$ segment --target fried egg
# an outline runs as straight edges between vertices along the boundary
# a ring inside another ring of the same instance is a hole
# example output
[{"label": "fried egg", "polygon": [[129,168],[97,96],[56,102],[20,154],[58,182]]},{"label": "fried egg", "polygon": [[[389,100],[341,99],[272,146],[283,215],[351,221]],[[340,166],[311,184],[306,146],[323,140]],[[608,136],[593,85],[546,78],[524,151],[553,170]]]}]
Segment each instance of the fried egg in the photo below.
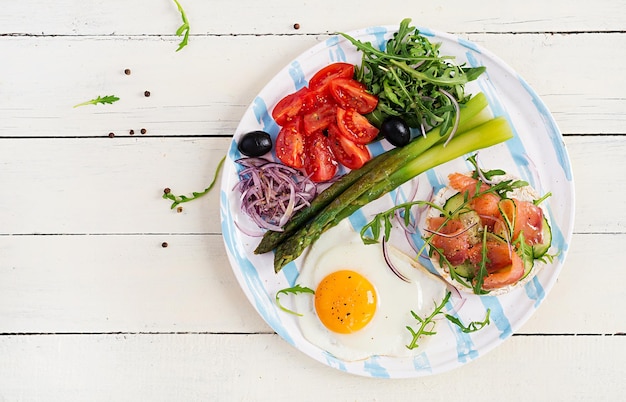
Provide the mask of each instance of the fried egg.
[{"label": "fried egg", "polygon": [[344,221],[324,234],[309,250],[304,259],[297,283],[314,290],[315,294],[298,295],[294,300],[297,311],[303,315],[298,319],[302,334],[308,341],[344,361],[353,361],[375,356],[409,356],[421,352],[426,339],[420,340],[420,347],[412,350],[406,347],[413,339],[406,326],[419,327],[411,311],[422,317],[429,316],[446,295],[446,286],[441,280],[426,271],[408,256],[393,248],[389,249],[388,255],[397,271],[409,281],[404,281],[392,272],[385,260],[381,244],[364,245],[358,234]]}]

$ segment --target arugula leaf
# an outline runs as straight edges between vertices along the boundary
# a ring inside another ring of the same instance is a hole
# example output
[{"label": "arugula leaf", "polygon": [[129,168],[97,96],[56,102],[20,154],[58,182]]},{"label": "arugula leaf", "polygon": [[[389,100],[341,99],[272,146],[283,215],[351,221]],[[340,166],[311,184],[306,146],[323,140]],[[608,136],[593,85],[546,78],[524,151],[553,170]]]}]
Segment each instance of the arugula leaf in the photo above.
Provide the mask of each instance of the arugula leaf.
[{"label": "arugula leaf", "polygon": [[481,253],[482,257],[475,277],[473,281],[473,290],[475,294],[485,294],[490,293],[482,289],[484,279],[488,274],[486,267],[487,263],[490,262],[488,255],[487,242],[486,240],[488,231],[483,229],[483,236],[482,240]]},{"label": "arugula leaf", "polygon": [[[384,237],[388,240],[393,226],[392,220],[398,210],[403,210],[402,216],[404,221],[405,226],[409,226],[411,218],[411,208],[417,205],[421,206],[426,205],[439,210],[445,214],[446,212],[439,206],[431,202],[418,200],[399,204],[385,211],[376,214],[373,219],[361,228],[360,236],[364,244],[373,244],[377,242],[381,231],[381,225],[384,226]],[[369,229],[372,233],[372,237],[365,236]]]},{"label": "arugula leaf", "polygon": [[99,96],[98,97],[82,103],[73,106],[74,108],[87,105],[107,104],[111,104],[114,102],[118,101],[120,98],[113,95],[108,95],[103,97]]},{"label": "arugula leaf", "polygon": [[490,324],[490,309],[487,309],[486,316],[483,321],[470,322],[469,326],[464,326],[459,318],[449,314],[441,312],[442,310],[449,300],[451,296],[451,292],[447,292],[446,295],[438,305],[435,305],[434,311],[427,317],[423,318],[419,316],[413,311],[411,311],[411,315],[416,319],[419,324],[419,328],[415,330],[409,326],[406,327],[413,337],[411,343],[405,346],[409,349],[414,349],[418,347],[418,340],[420,336],[430,336],[436,334],[435,328],[436,324],[435,319],[437,315],[442,314],[451,322],[456,325],[465,333],[469,333],[478,331]]},{"label": "arugula leaf", "polygon": [[180,42],[176,52],[180,51],[183,48],[188,44],[190,26],[185,12],[178,0],[173,0],[177,7],[181,15],[182,21],[182,25],[176,30],[176,35],[180,37],[184,34],[182,41]]},{"label": "arugula leaf", "polygon": [[285,307],[280,303],[279,296],[282,294],[293,294],[295,295],[300,293],[304,293],[315,294],[314,290],[307,287],[303,287],[297,284],[293,287],[287,288],[280,290],[276,293],[275,300],[280,309],[288,313],[293,314],[298,316],[302,316],[302,314],[293,311]]},{"label": "arugula leaf", "polygon": [[176,208],[179,204],[191,201],[205,195],[213,188],[217,181],[219,173],[225,161],[226,155],[220,161],[217,166],[214,176],[213,180],[207,188],[201,192],[193,192],[191,197],[183,195],[177,195],[172,194],[169,188],[165,189],[164,193],[162,197],[164,199],[172,200],[171,209]]},{"label": "arugula leaf", "polygon": [[377,108],[366,117],[378,127],[387,116],[401,116],[410,127],[426,129],[441,125],[442,134],[454,125],[457,106],[466,103],[471,97],[464,92],[464,84],[476,79],[485,71],[485,67],[468,68],[463,65],[456,65],[451,62],[452,56],[443,56],[439,54],[440,43],[432,43],[414,27],[410,26],[411,19],[404,19],[400,24],[398,31],[387,41],[385,50],[380,50],[368,42],[364,43],[344,33],[339,33],[362,52],[361,65],[356,69],[355,78],[364,84],[379,100]]},{"label": "arugula leaf", "polygon": [[415,312],[411,310],[411,314],[418,322],[420,324],[418,329],[416,330],[409,326],[406,326],[407,329],[411,334],[413,338],[409,345],[406,345],[407,348],[411,350],[416,348],[419,346],[417,342],[420,336],[427,335],[434,335],[437,333],[434,330],[436,323],[434,320],[435,316],[441,313],[441,311],[450,298],[451,294],[449,291],[439,305],[435,305],[435,309],[428,317],[424,318],[418,316]]},{"label": "arugula leaf", "polygon": [[463,333],[469,333],[476,332],[480,330],[485,326],[490,324],[490,314],[491,310],[487,308],[485,320],[481,321],[473,321],[468,324],[468,326],[464,326],[459,318],[448,314],[444,314],[447,319],[451,322],[459,327]]}]

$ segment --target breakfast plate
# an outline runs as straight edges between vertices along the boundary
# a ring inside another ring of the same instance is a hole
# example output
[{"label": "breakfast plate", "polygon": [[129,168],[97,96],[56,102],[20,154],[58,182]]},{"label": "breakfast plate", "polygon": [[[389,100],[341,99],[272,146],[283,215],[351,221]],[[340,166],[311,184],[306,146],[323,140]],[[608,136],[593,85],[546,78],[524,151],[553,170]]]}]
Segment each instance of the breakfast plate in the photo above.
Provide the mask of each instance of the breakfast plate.
[{"label": "breakfast plate", "polygon": [[[257,255],[253,252],[258,244],[260,230],[241,210],[241,200],[235,188],[239,180],[237,160],[242,157],[237,147],[238,139],[248,131],[263,130],[275,138],[280,128],[271,117],[271,110],[280,99],[305,85],[310,77],[321,68],[333,62],[360,63],[361,54],[351,43],[339,36],[332,36],[303,53],[280,71],[260,92],[246,111],[234,135],[224,166],[220,192],[222,229],[228,257],[237,280],[252,305],[273,330],[287,342],[310,357],[330,367],[356,375],[381,378],[405,378],[432,375],[454,369],[474,360],[496,347],[518,330],[538,308],[553,286],[564,263],[573,230],[574,212],[574,184],[568,155],[560,132],[551,114],[534,90],[513,70],[489,51],[464,39],[418,26],[419,32],[434,43],[441,43],[440,54],[455,56],[455,63],[474,67],[485,66],[486,72],[465,87],[468,93],[484,92],[494,115],[505,117],[514,131],[514,139],[480,151],[480,163],[489,169],[501,169],[526,181],[542,194],[551,193],[544,204],[552,229],[552,251],[555,257],[524,285],[506,294],[495,296],[467,295],[457,314],[465,322],[481,320],[489,310],[491,324],[476,332],[466,333],[446,320],[437,321],[437,333],[431,337],[410,356],[391,356],[380,354],[353,360],[342,359],[310,342],[303,334],[298,316],[284,312],[276,303],[276,292],[297,284],[304,257],[300,257],[283,268],[277,275],[273,270],[273,253]],[[374,214],[407,199],[408,194],[424,197],[444,187],[448,173],[467,171],[469,166],[465,158],[459,158],[429,171],[355,213],[346,223],[358,230]],[[355,39],[382,47],[398,27],[378,26],[348,33]],[[373,145],[371,150],[374,155],[384,150]]]}]

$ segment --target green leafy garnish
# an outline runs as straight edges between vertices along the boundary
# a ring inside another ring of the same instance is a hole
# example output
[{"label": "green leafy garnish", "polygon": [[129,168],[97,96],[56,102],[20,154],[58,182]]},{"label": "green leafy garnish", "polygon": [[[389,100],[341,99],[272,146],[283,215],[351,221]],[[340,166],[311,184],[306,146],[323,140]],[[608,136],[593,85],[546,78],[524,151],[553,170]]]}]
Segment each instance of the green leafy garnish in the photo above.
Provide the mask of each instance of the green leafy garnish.
[{"label": "green leafy garnish", "polygon": [[440,43],[432,43],[414,27],[410,26],[411,19],[404,19],[400,24],[398,31],[386,44],[384,52],[368,42],[364,43],[344,33],[339,33],[363,53],[361,66],[356,69],[355,78],[364,84],[379,100],[377,108],[366,117],[378,127],[387,116],[401,116],[411,128],[421,127],[424,133],[428,128],[440,125],[442,134],[453,127],[459,106],[464,104],[471,98],[464,91],[465,84],[476,79],[485,71],[485,67],[468,68],[463,65],[459,66],[451,63],[452,56],[439,56]]},{"label": "green leafy garnish", "polygon": [[482,289],[484,279],[488,274],[486,267],[488,262],[490,262],[488,257],[487,240],[487,230],[483,230],[482,233],[483,233],[481,245],[481,260],[478,265],[478,269],[475,276],[473,283],[473,290],[475,294],[486,294],[489,292]]},{"label": "green leafy garnish", "polygon": [[288,313],[293,314],[298,316],[302,316],[302,314],[297,313],[283,306],[280,302],[280,294],[293,294],[295,295],[300,293],[304,293],[315,294],[314,290],[307,287],[303,287],[298,284],[294,286],[289,288],[282,289],[277,292],[275,297],[276,303],[280,309]]},{"label": "green leafy garnish", "polygon": [[99,96],[98,97],[82,103],[73,106],[74,108],[87,105],[107,104],[111,104],[119,100],[120,98],[113,95],[108,95],[103,97]]},{"label": "green leafy garnish", "polygon": [[459,327],[463,333],[469,333],[476,332],[480,330],[486,326],[490,324],[490,309],[487,309],[485,319],[482,321],[474,321],[469,323],[468,326],[464,326],[460,319],[454,316],[448,314],[444,314],[447,319],[451,322]]},{"label": "green leafy garnish", "polygon": [[172,200],[171,209],[176,208],[179,204],[191,201],[196,199],[206,194],[213,188],[217,181],[219,173],[224,163],[226,157],[224,156],[220,161],[217,166],[214,176],[213,180],[207,188],[201,192],[193,192],[191,196],[179,195],[177,196],[171,193],[171,191],[169,188],[165,189],[162,199]]},{"label": "green leafy garnish", "polygon": [[413,338],[410,344],[405,346],[409,349],[413,349],[418,347],[418,340],[420,336],[427,335],[435,335],[437,331],[434,331],[436,324],[434,320],[435,316],[441,313],[441,311],[445,305],[449,300],[451,293],[447,292],[446,296],[439,305],[435,305],[434,311],[427,318],[422,318],[415,313],[415,312],[411,310],[411,314],[413,318],[417,320],[419,324],[419,328],[415,330],[409,326],[405,327],[409,330]]},{"label": "green leafy garnish", "polygon": [[[381,226],[384,226],[384,238],[389,239],[391,230],[393,225],[391,220],[396,216],[396,211],[401,210],[405,226],[409,226],[411,218],[411,208],[416,205],[420,206],[427,205],[445,212],[440,206],[427,201],[412,201],[396,205],[385,211],[376,214],[372,220],[362,227],[360,234],[362,240],[364,244],[372,244],[377,243],[381,232]],[[372,237],[368,237],[366,233],[371,229]]]},{"label": "green leafy garnish", "polygon": [[444,314],[447,319],[454,324],[460,327],[462,332],[467,333],[475,332],[490,324],[490,309],[487,310],[485,319],[480,322],[471,322],[468,326],[464,326],[460,319],[447,313],[443,313],[442,310],[451,297],[451,292],[448,292],[439,305],[435,305],[435,309],[428,317],[422,318],[413,311],[411,311],[411,315],[418,321],[419,325],[418,329],[416,330],[409,326],[406,327],[413,337],[411,342],[406,347],[411,350],[418,347],[418,341],[421,336],[431,336],[436,334],[435,327],[436,326],[435,317],[440,314]]},{"label": "green leafy garnish", "polygon": [[189,35],[190,27],[186,14],[178,0],[173,0],[177,7],[179,12],[180,12],[183,23],[176,31],[176,35],[180,37],[184,34],[182,41],[179,44],[179,46],[176,51],[177,52],[179,51],[188,44]]}]

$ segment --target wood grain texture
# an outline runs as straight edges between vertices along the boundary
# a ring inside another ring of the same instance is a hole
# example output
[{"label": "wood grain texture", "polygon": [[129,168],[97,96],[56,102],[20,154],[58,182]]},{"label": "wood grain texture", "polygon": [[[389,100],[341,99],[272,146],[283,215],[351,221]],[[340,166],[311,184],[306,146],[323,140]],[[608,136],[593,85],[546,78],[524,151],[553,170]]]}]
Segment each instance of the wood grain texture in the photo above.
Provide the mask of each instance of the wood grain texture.
[{"label": "wood grain texture", "polygon": [[276,401],[395,401],[427,396],[427,400],[501,401],[505,394],[507,401],[589,401],[610,400],[626,391],[623,362],[626,358],[626,336],[598,336],[514,337],[497,349],[453,372],[430,377],[403,380],[369,379],[332,370],[306,357],[274,335],[174,335],[162,334],[148,335],[120,334],[116,335],[0,336],[0,351],[5,362],[0,369],[0,398],[11,400],[170,401],[174,400],[231,401],[269,400]]},{"label": "wood grain texture", "polygon": [[[111,132],[118,136],[127,136],[132,128],[138,136],[142,127],[155,136],[195,135],[232,136],[244,112],[257,94],[275,74],[304,51],[327,39],[327,35],[305,36],[214,36],[194,38],[193,43],[175,54],[176,40],[151,37],[0,37],[0,54],[18,54],[0,64],[0,88],[3,95],[0,99],[0,114],[5,118],[0,130],[0,137],[106,137]],[[564,134],[624,134],[626,102],[626,80],[612,80],[609,86],[605,77],[620,77],[622,67],[613,61],[616,49],[626,48],[626,35],[613,33],[571,35],[538,33],[534,34],[469,34],[461,36],[487,49],[508,64],[533,87],[552,112]],[[96,97],[113,94],[122,99],[112,105],[86,106],[74,109],[74,105]],[[593,62],[580,63],[582,55],[593,55]],[[143,95],[147,89],[151,94],[148,99]],[[130,75],[123,74],[128,67]],[[597,71],[601,64],[602,74]]]},{"label": "wood grain texture", "polygon": [[[384,3],[370,0],[340,2],[329,0],[321,0],[314,2],[279,0],[270,2],[214,0],[207,2],[186,0],[181,2],[188,15],[193,35],[274,35],[315,34],[357,29],[381,24],[396,25],[404,18],[410,17],[419,25],[452,32],[544,32],[623,31],[624,3],[620,0],[603,0],[592,2],[557,0],[553,1],[531,0],[522,3],[508,2],[492,2],[480,7],[471,7],[463,0],[452,0],[444,2],[415,2],[404,0],[391,0]],[[151,35],[172,36],[182,20],[171,0],[161,0],[149,2],[114,0],[110,1],[96,0],[86,1],[62,0],[51,3],[44,0],[26,0],[4,4],[4,11],[0,17],[0,33],[9,34],[47,35],[147,36]],[[293,29],[296,22],[300,25],[299,29]]]},{"label": "wood grain texture", "polygon": [[[182,21],[173,1],[28,0],[3,3],[0,23],[0,265],[0,401],[275,400],[389,401],[405,399],[507,401],[538,400],[588,401],[623,400],[626,321],[620,303],[626,296],[626,275],[619,262],[626,239],[625,164],[626,80],[620,79],[626,58],[625,5],[624,0],[503,2],[492,0],[474,6],[459,0],[418,3],[406,0],[343,2],[181,0],[192,26],[189,46],[175,53],[180,39],[173,34]],[[164,186],[181,195],[206,188],[246,108],[270,79],[291,60],[337,31],[348,31],[374,25],[395,25],[405,17],[431,29],[453,33],[484,47],[511,66],[544,100],[563,132],[576,184],[576,223],[570,250],[559,279],[542,305],[518,333],[485,356],[449,374],[409,380],[377,380],[346,375],[311,360],[279,338],[248,303],[229,266],[222,241],[217,191],[183,207],[183,212],[172,211],[161,197]],[[96,96],[115,94],[122,99],[114,105],[71,107]]]},{"label": "wood grain texture", "polygon": [[[224,156],[231,138],[106,138],[1,139],[0,166],[5,171],[0,177],[0,186],[13,196],[0,198],[0,209],[5,211],[0,233],[13,234],[52,233],[56,234],[175,233],[220,233],[219,198],[216,191],[197,201],[183,206],[183,213],[179,214],[169,210],[169,203],[161,198],[164,187],[170,187],[175,194],[186,194],[206,188],[213,178],[218,161]],[[598,208],[610,199],[619,199],[622,189],[626,187],[625,166],[626,136],[566,136],[565,143],[571,157],[576,189],[576,212],[575,231],[582,233],[623,233],[626,226],[626,203],[612,203],[611,208]]]},{"label": "wood grain texture", "polygon": [[[185,235],[156,234],[150,235],[4,236],[0,238],[3,261],[0,267],[0,333],[136,333],[140,332],[221,333],[272,333],[271,329],[256,313],[240,288],[230,267],[220,235]],[[626,331],[626,318],[621,310],[614,308],[617,302],[626,298],[626,291],[622,285],[626,279],[623,269],[613,262],[620,260],[621,246],[626,240],[626,234],[582,234],[574,236],[570,253],[554,288],[537,311],[519,332],[526,334],[614,334]],[[589,270],[600,270],[603,275],[588,275]],[[167,249],[161,246],[163,242],[169,243]]]}]

